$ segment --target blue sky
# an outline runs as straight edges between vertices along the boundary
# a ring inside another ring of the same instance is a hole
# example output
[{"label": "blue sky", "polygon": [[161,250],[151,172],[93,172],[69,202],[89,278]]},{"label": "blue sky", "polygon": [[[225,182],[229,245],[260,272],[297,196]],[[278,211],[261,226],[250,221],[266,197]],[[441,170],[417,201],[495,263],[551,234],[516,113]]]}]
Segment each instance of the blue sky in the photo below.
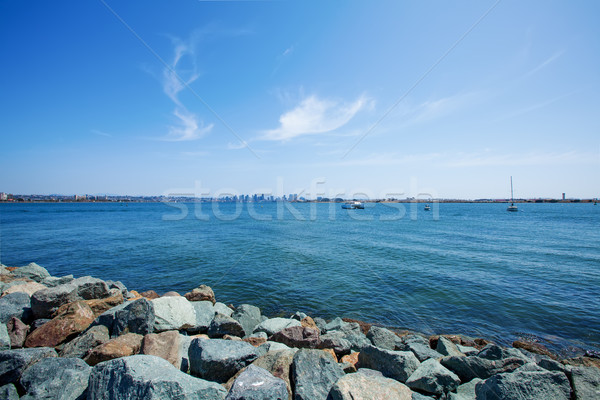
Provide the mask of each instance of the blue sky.
[{"label": "blue sky", "polygon": [[131,1],[5,1],[0,3],[0,48],[1,54],[0,191],[12,193],[115,194],[161,194],[198,191],[211,194],[264,192],[353,197],[359,192],[371,197],[402,197],[424,193],[446,198],[504,198],[510,194],[509,177],[514,176],[516,197],[600,197],[600,24],[600,3],[593,1],[377,1],[373,2],[201,1],[159,2]]}]

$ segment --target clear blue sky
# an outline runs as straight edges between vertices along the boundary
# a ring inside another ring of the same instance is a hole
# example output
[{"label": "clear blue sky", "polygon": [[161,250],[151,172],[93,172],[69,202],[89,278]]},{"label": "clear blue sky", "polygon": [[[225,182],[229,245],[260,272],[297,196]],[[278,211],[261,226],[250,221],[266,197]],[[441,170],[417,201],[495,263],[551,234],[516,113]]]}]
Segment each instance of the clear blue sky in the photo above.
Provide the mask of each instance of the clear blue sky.
[{"label": "clear blue sky", "polygon": [[321,1],[177,1],[4,1],[0,2],[0,110],[0,191],[25,194],[163,194],[200,188],[210,194],[272,192],[332,195],[364,192],[371,197],[418,195],[424,193],[447,198],[502,198],[510,195],[509,176],[514,176],[516,197],[600,197],[600,2],[596,1],[364,1],[325,2]]}]

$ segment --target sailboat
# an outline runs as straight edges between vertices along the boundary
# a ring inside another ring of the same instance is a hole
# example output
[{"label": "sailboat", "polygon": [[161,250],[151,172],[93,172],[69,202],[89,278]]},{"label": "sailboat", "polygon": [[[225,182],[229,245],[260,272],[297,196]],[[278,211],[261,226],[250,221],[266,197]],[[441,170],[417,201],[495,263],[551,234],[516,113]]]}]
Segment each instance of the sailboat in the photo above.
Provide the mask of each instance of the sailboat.
[{"label": "sailboat", "polygon": [[517,206],[514,205],[513,186],[512,179],[512,175],[511,178],[511,204],[507,209],[507,211],[511,212],[515,212],[519,210],[518,209]]}]

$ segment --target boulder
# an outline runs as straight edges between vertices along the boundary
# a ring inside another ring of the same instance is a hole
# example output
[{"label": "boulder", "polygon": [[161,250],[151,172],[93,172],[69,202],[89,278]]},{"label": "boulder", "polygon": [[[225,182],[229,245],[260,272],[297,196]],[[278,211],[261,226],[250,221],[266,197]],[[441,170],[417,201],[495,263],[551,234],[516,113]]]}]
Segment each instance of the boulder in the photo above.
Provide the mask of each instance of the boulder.
[{"label": "boulder", "polygon": [[127,287],[120,281],[116,281],[108,280],[106,281],[105,281],[109,288],[110,289],[118,289],[121,293],[123,297],[123,298],[127,298],[128,292]]},{"label": "boulder", "polygon": [[94,366],[102,362],[118,358],[130,356],[138,353],[141,347],[143,336],[135,333],[128,333],[111,340],[92,349],[84,359],[89,365]]},{"label": "boulder", "polygon": [[[353,349],[352,343],[344,338],[345,336],[343,332],[336,331],[332,331],[320,336],[319,348],[328,349],[332,349],[335,353],[337,357],[342,357],[346,355],[350,354]],[[354,350],[357,351],[356,347]]]},{"label": "boulder", "polygon": [[231,317],[240,323],[243,328],[244,332],[243,336],[247,336],[252,334],[257,325],[261,322],[261,310],[257,307],[247,304],[242,304],[236,308]]},{"label": "boulder", "polygon": [[24,283],[12,286],[7,289],[3,292],[3,296],[11,293],[22,292],[27,294],[30,296],[36,292],[47,288],[46,286],[37,282],[24,282]]},{"label": "boulder", "polygon": [[172,331],[168,331],[157,334],[148,334],[144,336],[141,347],[140,354],[152,355],[160,357],[164,359],[174,366],[175,368],[180,369],[181,365],[180,348],[180,335],[178,331],[174,330]]},{"label": "boulder", "polygon": [[334,384],[329,393],[328,400],[354,400],[381,399],[412,400],[412,392],[407,386],[395,380],[381,376],[377,376],[360,373],[354,373],[343,376]]},{"label": "boulder", "polygon": [[[79,301],[86,304],[91,308],[93,312],[96,317],[113,308],[123,303],[124,299],[122,294],[119,290],[115,289],[110,289],[111,296],[102,299],[82,300]],[[70,304],[65,304],[58,308],[54,315],[55,316],[61,315]]]},{"label": "boulder", "polygon": [[412,373],[406,382],[406,385],[412,389],[431,394],[439,395],[455,390],[460,384],[460,378],[455,374],[441,365],[436,359],[428,359],[419,366],[416,371]]},{"label": "boulder", "polygon": [[300,320],[302,327],[309,328],[313,329],[320,333],[319,329],[314,321],[310,316],[307,316]]},{"label": "boulder", "polygon": [[464,357],[462,356],[451,356],[447,357],[443,357],[440,361],[441,364],[456,374],[461,380],[461,382],[465,383],[475,378],[486,379],[498,373],[514,371],[525,363],[522,359],[514,358],[499,360],[490,360],[475,356]]},{"label": "boulder", "polygon": [[6,295],[0,298],[0,323],[7,323],[11,318],[15,317],[23,321],[29,322],[31,319],[31,299],[29,295],[23,292],[17,292]]},{"label": "boulder", "polygon": [[27,278],[39,283],[50,276],[49,272],[44,268],[40,266],[35,263],[31,263],[26,266],[21,267],[16,269],[12,272],[13,276],[18,277]]},{"label": "boulder", "polygon": [[213,307],[214,307],[214,312],[217,313],[231,317],[233,313],[233,310],[225,304],[224,303],[216,302]]},{"label": "boulder", "polygon": [[442,354],[430,348],[429,344],[429,340],[419,335],[407,335],[402,338],[403,346],[404,346],[402,350],[406,351],[410,351],[414,353],[417,358],[421,362],[431,358],[437,359],[442,357]]},{"label": "boulder", "polygon": [[220,339],[194,339],[191,343],[189,349],[190,370],[192,375],[205,379],[221,383],[226,382],[241,369],[253,361],[258,357],[256,350],[253,346],[245,342],[239,341],[231,341]]},{"label": "boulder", "polygon": [[102,325],[92,327],[83,334],[78,336],[71,341],[65,344],[60,352],[60,357],[83,358],[90,352],[90,350],[103,344],[110,340],[108,328]]},{"label": "boulder", "polygon": [[458,349],[457,345],[448,339],[442,336],[440,336],[437,343],[436,350],[439,353],[444,356],[464,356],[464,354]]},{"label": "boulder", "polygon": [[207,332],[210,337],[216,338],[220,338],[226,335],[231,335],[239,337],[243,337],[245,334],[244,330],[241,324],[236,320],[231,317],[221,314],[217,313],[211,322]]},{"label": "boulder", "polygon": [[213,290],[208,286],[204,285],[200,285],[200,286],[185,294],[184,296],[187,300],[192,301],[209,301],[215,304],[215,296]]},{"label": "boulder", "polygon": [[341,318],[337,317],[324,325],[323,327],[320,327],[322,333],[326,333],[333,330],[340,330],[348,324],[341,319]]},{"label": "boulder", "polygon": [[196,317],[196,321],[193,327],[188,328],[186,332],[193,333],[206,333],[215,315],[214,307],[211,301],[198,301],[196,302],[191,302],[191,304],[194,308]]},{"label": "boulder", "polygon": [[536,400],[540,399],[555,400],[569,400],[571,391],[570,385],[568,380],[564,373],[547,371],[540,368],[533,364],[527,364],[511,373],[503,373],[497,374],[477,384],[476,389],[476,400],[495,400],[499,399],[508,400]]},{"label": "boulder", "polygon": [[93,325],[105,325],[109,330],[111,337],[116,337],[124,333],[135,333],[143,335],[154,332],[155,318],[154,307],[152,302],[144,298],[125,303],[108,310],[96,318]]},{"label": "boulder", "polygon": [[150,400],[169,399],[191,400],[202,399],[224,399],[227,393],[220,385],[190,376],[180,371],[165,360],[159,357],[148,355],[136,355],[112,360],[98,364],[93,369],[90,377],[87,400],[107,400],[111,399],[125,400],[146,399]]},{"label": "boulder", "polygon": [[23,373],[20,382],[27,394],[22,399],[46,399],[79,400],[87,389],[91,368],[83,360],[76,358],[45,358],[26,369]]},{"label": "boulder", "polygon": [[23,323],[19,318],[13,317],[6,325],[12,348],[22,348],[29,330],[29,326]]},{"label": "boulder", "polygon": [[546,356],[552,359],[557,359],[556,355],[554,354],[547,348],[543,345],[537,342],[521,340],[517,340],[512,343],[513,347],[517,349],[522,349],[530,353]]},{"label": "boulder", "polygon": [[161,297],[153,290],[150,290],[140,293],[140,297],[141,296],[149,300],[153,300]]},{"label": "boulder", "polygon": [[291,369],[292,379],[294,383],[294,400],[313,400],[326,399],[333,385],[344,375],[344,371],[331,356],[321,350],[311,349],[299,349],[294,356]]},{"label": "boulder", "polygon": [[54,347],[68,340],[79,333],[85,330],[94,320],[94,313],[88,305],[82,302],[76,302],[70,304],[63,314],[51,320],[29,334],[25,342],[25,347]]},{"label": "boulder", "polygon": [[162,297],[151,301],[154,307],[155,322],[154,329],[157,332],[172,330],[178,330],[193,327],[196,322],[196,317],[194,308],[186,298],[182,297]]},{"label": "boulder", "polygon": [[255,347],[257,347],[267,342],[267,338],[263,337],[250,336],[245,338],[242,340],[254,346]]},{"label": "boulder", "polygon": [[47,287],[56,287],[56,286],[68,283],[74,280],[74,279],[73,275],[66,275],[68,276],[59,277],[55,277],[51,276],[44,279],[41,283]]},{"label": "boulder", "polygon": [[281,379],[274,376],[266,370],[260,367],[251,364],[236,378],[226,398],[228,400],[283,400],[288,399],[288,393],[285,382]]},{"label": "boulder", "polygon": [[160,297],[181,297],[181,296],[178,292],[174,291],[169,291],[165,293]]},{"label": "boulder", "polygon": [[388,329],[376,326],[372,326],[367,334],[367,338],[370,340],[373,345],[380,348],[394,351],[402,349],[403,345],[401,340],[398,336]]},{"label": "boulder", "polygon": [[322,334],[326,333],[325,328],[327,324],[326,320],[320,317],[314,317],[313,320],[317,326],[320,332],[320,334]]},{"label": "boulder", "polygon": [[461,385],[457,388],[455,393],[447,393],[447,400],[476,400],[476,396],[475,391],[476,385],[480,382],[482,382],[482,380],[478,378],[474,378],[474,379],[468,382]]},{"label": "boulder", "polygon": [[493,360],[500,360],[510,358],[519,358],[526,362],[532,361],[520,351],[516,349],[512,348],[506,348],[499,346],[495,344],[487,344],[477,355],[477,356],[484,359]]},{"label": "boulder", "polygon": [[33,364],[44,358],[51,357],[57,357],[57,354],[55,350],[51,348],[32,348],[28,349],[18,349],[2,351],[0,353],[0,386],[12,383],[17,383],[21,377],[23,371]]},{"label": "boulder", "polygon": [[408,351],[395,351],[380,349],[371,345],[363,349],[359,355],[359,366],[374,369],[382,372],[384,376],[394,379],[404,383],[417,369],[421,365],[419,361],[413,353]]},{"label": "boulder", "polygon": [[19,400],[19,395],[16,388],[13,384],[5,384],[7,385],[0,386],[0,399],[9,400]]},{"label": "boulder", "polygon": [[319,334],[317,330],[300,326],[295,326],[286,328],[272,335],[268,340],[282,343],[290,347],[303,348],[318,348],[320,344]]},{"label": "boulder", "polygon": [[469,346],[465,346],[458,344],[456,344],[458,350],[466,356],[476,355],[479,351],[477,348]]},{"label": "boulder", "polygon": [[271,336],[277,332],[289,327],[296,326],[301,326],[300,321],[292,319],[285,318],[281,318],[280,317],[267,319],[256,326],[253,332],[265,332],[269,336]]},{"label": "boulder", "polygon": [[190,368],[189,355],[189,348],[191,344],[192,338],[186,335],[180,334],[179,339],[179,359],[180,369],[182,372],[189,373]]},{"label": "boulder", "polygon": [[10,350],[11,348],[11,340],[7,327],[4,323],[0,323],[0,351],[5,350]]},{"label": "boulder", "polygon": [[351,354],[341,357],[340,362],[343,363],[347,363],[353,366],[355,371],[358,369],[359,353],[357,352],[352,352]]},{"label": "boulder", "polygon": [[600,399],[600,369],[593,367],[573,367],[571,370],[571,379],[575,400]]},{"label": "boulder", "polygon": [[290,377],[290,371],[294,356],[297,350],[293,349],[289,349],[285,350],[276,350],[269,352],[255,360],[252,365],[263,368],[274,376],[283,380],[285,384],[288,395],[288,399],[292,397],[292,389]]},{"label": "boulder", "polygon": [[29,331],[31,332],[39,328],[45,324],[51,321],[53,319],[35,319],[29,326]]},{"label": "boulder", "polygon": [[[288,350],[291,348],[290,347],[282,343],[268,341],[263,344],[258,346],[256,349],[256,351],[259,357],[264,355],[270,352],[282,350]],[[298,349],[293,349],[296,350]]]}]

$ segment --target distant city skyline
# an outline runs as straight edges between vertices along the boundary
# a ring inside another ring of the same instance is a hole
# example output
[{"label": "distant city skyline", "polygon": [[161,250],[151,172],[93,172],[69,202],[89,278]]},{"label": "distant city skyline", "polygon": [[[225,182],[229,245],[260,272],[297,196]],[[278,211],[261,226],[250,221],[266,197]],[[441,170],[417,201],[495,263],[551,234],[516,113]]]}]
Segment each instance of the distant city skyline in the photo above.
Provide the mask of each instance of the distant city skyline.
[{"label": "distant city skyline", "polygon": [[7,56],[0,75],[2,89],[0,129],[0,192],[22,194],[109,194],[156,196],[182,193],[280,194],[303,193],[313,197],[364,194],[369,198],[430,196],[436,198],[497,199],[510,197],[510,175],[513,179],[516,198],[595,198],[600,197],[600,98],[600,34],[598,2],[531,1],[433,2],[264,2],[254,1],[157,3],[102,1],[92,2],[52,2],[8,1],[0,3],[0,51]]}]

